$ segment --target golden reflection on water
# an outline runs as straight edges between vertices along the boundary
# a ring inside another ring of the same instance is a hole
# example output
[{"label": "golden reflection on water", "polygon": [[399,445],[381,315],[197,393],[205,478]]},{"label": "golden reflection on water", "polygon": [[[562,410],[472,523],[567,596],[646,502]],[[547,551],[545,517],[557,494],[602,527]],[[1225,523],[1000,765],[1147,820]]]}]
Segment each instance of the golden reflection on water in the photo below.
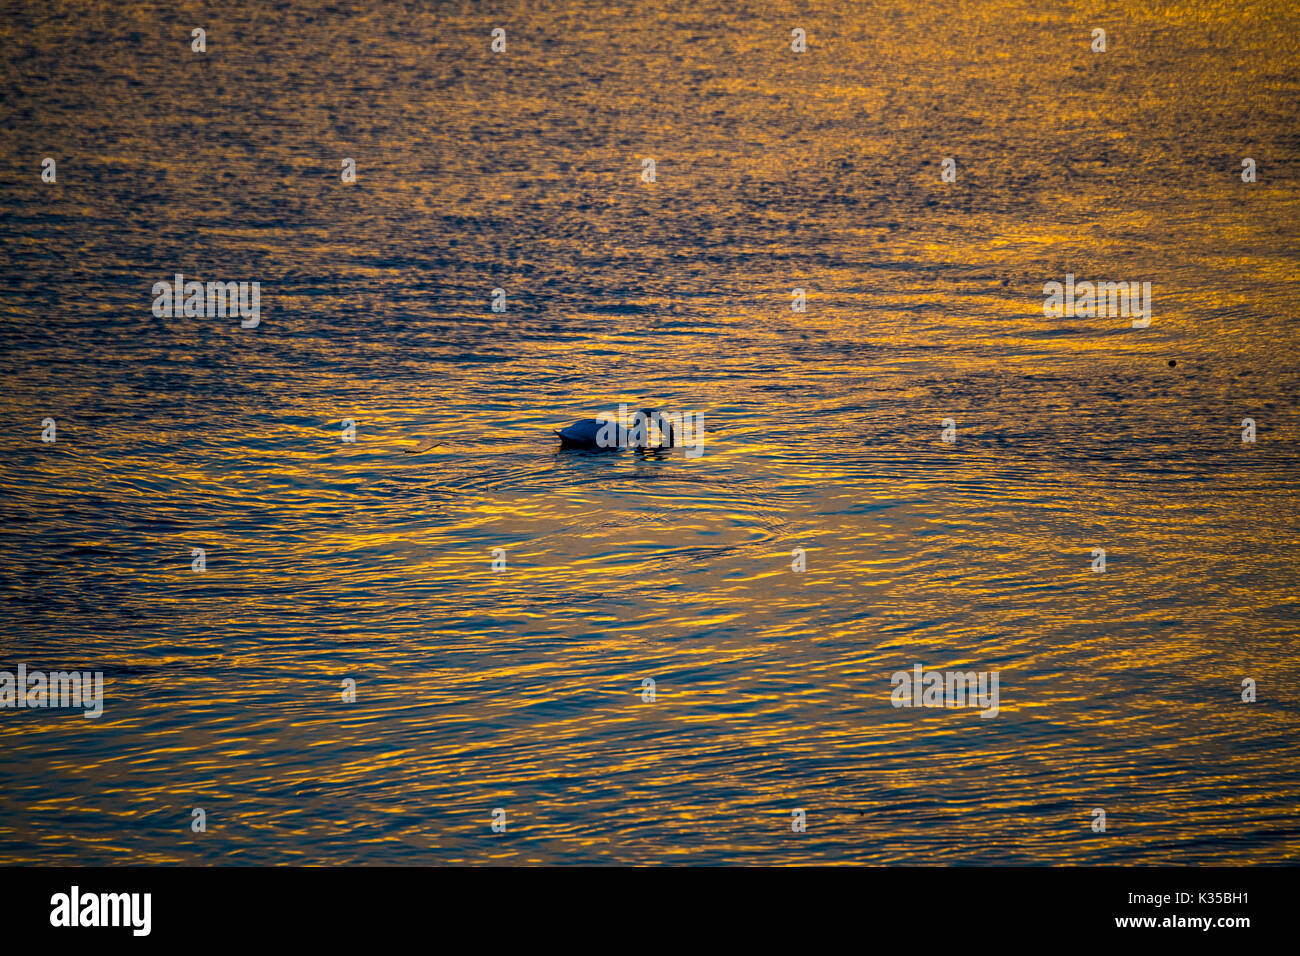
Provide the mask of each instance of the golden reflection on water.
[{"label": "golden reflection on water", "polygon": [[[1296,387],[1295,15],[1274,7],[1126,6],[1106,12],[1110,52],[1087,52],[1093,9],[998,2],[873,8],[676,5],[655,16],[581,3],[512,12],[509,58],[488,55],[482,15],[448,11],[222,14],[205,58],[191,56],[162,7],[91,8],[88,35],[57,5],[29,9],[5,25],[4,207],[12,216],[5,270],[1,559],[7,575],[0,665],[104,670],[106,713],[1,712],[0,862],[162,863],[479,862],[1277,863],[1296,859]],[[550,430],[622,403],[704,411],[708,443],[701,459],[559,454]],[[153,320],[147,290],[172,273],[263,282],[264,322],[252,335],[230,320]],[[1153,282],[1155,321],[1139,334],[1123,320],[1044,319],[1041,284],[1065,276]],[[892,708],[889,675],[914,665],[1001,672],[1001,714]],[[33,184],[31,157],[60,156],[59,185]],[[808,24],[809,54],[787,54],[793,22]],[[939,158],[958,156],[959,183],[938,183]],[[355,187],[336,181],[341,156],[359,159]],[[58,444],[35,442],[45,416],[59,420]],[[1241,156],[1259,159],[1260,182],[1240,183]],[[1242,418],[1258,419],[1258,443],[1240,443]],[[1239,703],[1242,678],[1258,681],[1259,702]],[[494,287],[508,289],[508,313],[489,311]],[[657,182],[638,181],[645,155],[657,157]],[[1090,832],[1092,808],[1107,809],[1109,832]],[[1107,573],[1089,571],[1093,547],[1107,548]],[[807,809],[808,833],[791,833],[792,809]],[[193,807],[207,810],[208,832],[188,829]],[[938,441],[947,417],[960,426],[955,446]],[[193,547],[208,551],[204,575],[189,570]],[[808,312],[789,311],[793,288],[806,289]],[[508,831],[491,833],[493,808],[507,809]]]}]

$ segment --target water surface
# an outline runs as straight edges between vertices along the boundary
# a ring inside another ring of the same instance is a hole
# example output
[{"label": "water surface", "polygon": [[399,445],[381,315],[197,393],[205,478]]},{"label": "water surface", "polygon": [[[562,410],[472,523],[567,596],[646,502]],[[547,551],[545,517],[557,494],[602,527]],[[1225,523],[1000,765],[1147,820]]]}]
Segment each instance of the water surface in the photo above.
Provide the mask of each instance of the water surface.
[{"label": "water surface", "polygon": [[[3,221],[0,429],[0,667],[103,670],[105,715],[0,710],[0,861],[56,863],[1280,863],[1297,858],[1297,438],[1297,15],[1282,4],[784,3],[409,5],[363,2],[329,7],[255,1],[220,13],[155,4],[23,5],[0,23],[0,211]],[[702,457],[560,454],[549,430],[624,402],[704,412]],[[889,675],[913,666],[1001,672],[1001,714],[891,708]],[[1142,331],[1120,318],[1044,318],[1042,283],[1065,277],[1153,282],[1154,321]],[[153,317],[150,288],[177,272],[197,279],[262,282],[262,321]],[[42,157],[57,157],[58,184],[39,181]],[[191,27],[206,27],[208,53],[190,51]],[[1107,28],[1108,52],[1089,51],[1092,27]],[[807,29],[808,53],[790,52],[792,27]],[[958,182],[939,182],[945,156],[958,159]],[[340,183],[342,158],[357,160],[357,183]],[[1259,182],[1240,182],[1245,156],[1258,161]],[[43,418],[57,420],[57,444],[39,441]],[[1258,681],[1258,703],[1239,701],[1245,677]],[[489,51],[494,26],[507,29],[506,53]],[[808,832],[791,833],[792,809],[806,809]]]}]

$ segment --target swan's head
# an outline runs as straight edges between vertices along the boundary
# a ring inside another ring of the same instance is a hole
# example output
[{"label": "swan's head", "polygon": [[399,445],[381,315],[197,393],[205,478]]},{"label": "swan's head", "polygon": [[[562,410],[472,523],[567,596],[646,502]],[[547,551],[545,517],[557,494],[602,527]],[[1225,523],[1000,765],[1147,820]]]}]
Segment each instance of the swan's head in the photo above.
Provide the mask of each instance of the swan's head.
[{"label": "swan's head", "polygon": [[[634,436],[644,436],[644,441],[634,441],[631,445],[635,448],[670,448],[676,445],[676,437],[671,419],[660,410],[655,408],[641,408],[632,415],[630,427]],[[653,444],[651,439],[653,432],[651,423],[657,425],[660,441],[658,445]]]}]

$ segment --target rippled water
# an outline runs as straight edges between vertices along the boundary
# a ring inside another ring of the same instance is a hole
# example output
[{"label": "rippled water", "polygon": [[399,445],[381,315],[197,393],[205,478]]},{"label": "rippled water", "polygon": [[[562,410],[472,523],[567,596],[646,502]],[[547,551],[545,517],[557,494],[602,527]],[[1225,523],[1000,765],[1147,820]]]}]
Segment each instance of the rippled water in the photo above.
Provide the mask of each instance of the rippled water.
[{"label": "rippled water", "polygon": [[[0,710],[0,860],[7,862],[1283,862],[1297,857],[1297,522],[1297,25],[1284,4],[1037,5],[1029,2],[601,5],[567,1],[482,8],[365,3],[318,7],[260,2],[231,13],[176,13],[171,5],[27,4],[1,23],[3,263],[0,667],[102,669],[108,698],[101,719],[54,711]],[[702,411],[708,436],[701,458],[560,453],[550,430],[623,402]],[[889,675],[916,665],[1001,672],[1001,714],[891,708]],[[1144,331],[1119,318],[1044,318],[1042,284],[1065,277],[1153,282],[1154,320]],[[262,282],[262,321],[153,317],[151,286],[178,271],[196,279]],[[42,157],[57,158],[57,185],[39,181]],[[958,159],[958,182],[938,181],[944,156]],[[191,27],[206,27],[208,53],[190,51]],[[1108,30],[1107,53],[1088,50],[1093,26]],[[790,52],[792,27],[807,29],[808,53]],[[1244,156],[1258,161],[1259,182],[1240,182]],[[492,27],[507,29],[506,53],[489,51]],[[358,182],[340,183],[342,158],[356,159]],[[1240,702],[1245,677],[1258,681],[1258,703]],[[57,444],[39,441],[45,417],[57,420]],[[791,833],[792,809],[807,810],[808,832]]]}]

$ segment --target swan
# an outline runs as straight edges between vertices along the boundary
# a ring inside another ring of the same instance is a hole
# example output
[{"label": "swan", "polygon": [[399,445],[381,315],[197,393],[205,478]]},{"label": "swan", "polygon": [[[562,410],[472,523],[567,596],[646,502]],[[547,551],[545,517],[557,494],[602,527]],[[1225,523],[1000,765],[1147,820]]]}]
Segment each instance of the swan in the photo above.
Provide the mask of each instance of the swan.
[{"label": "swan", "polygon": [[[629,425],[625,428],[613,418],[603,420],[591,419],[580,420],[554,433],[559,437],[562,449],[580,449],[594,451],[614,451],[622,447],[641,449],[674,447],[676,437],[671,420],[660,409],[644,408],[632,414]],[[655,446],[649,444],[650,422],[657,422],[661,437],[666,437],[666,444]],[[605,441],[601,440],[603,430]]]}]

